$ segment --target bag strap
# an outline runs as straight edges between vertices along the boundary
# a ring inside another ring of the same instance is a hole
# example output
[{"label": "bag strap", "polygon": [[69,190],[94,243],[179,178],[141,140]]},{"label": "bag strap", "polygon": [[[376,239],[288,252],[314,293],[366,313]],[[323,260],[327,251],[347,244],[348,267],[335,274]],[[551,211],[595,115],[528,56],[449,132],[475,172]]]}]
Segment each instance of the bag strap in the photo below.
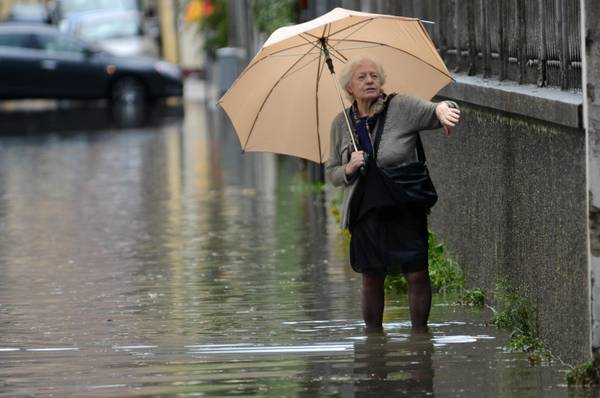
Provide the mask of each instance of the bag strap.
[{"label": "bag strap", "polygon": [[421,162],[426,163],[426,158],[424,148],[420,137],[420,133],[418,131],[417,134],[416,148],[417,154],[417,160]]},{"label": "bag strap", "polygon": [[377,128],[375,134],[373,148],[373,158],[376,159],[381,138],[383,132],[383,128],[386,120],[387,111],[392,98],[397,94],[395,93],[390,93],[386,99],[384,108],[379,115],[377,123]]}]

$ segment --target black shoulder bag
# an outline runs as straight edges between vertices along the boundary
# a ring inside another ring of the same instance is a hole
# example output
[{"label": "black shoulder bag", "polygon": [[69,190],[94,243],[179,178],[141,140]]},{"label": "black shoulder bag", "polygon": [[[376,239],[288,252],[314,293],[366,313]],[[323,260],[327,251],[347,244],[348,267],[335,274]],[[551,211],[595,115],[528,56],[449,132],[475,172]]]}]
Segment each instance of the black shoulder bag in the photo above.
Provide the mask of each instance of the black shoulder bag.
[{"label": "black shoulder bag", "polygon": [[[407,204],[417,205],[428,211],[437,203],[438,196],[433,183],[430,177],[426,162],[425,152],[421,140],[420,135],[417,131],[416,145],[417,157],[416,161],[405,163],[392,167],[380,168],[383,182],[387,187],[391,196],[398,205]],[[385,120],[380,120],[375,139],[374,148],[375,158],[376,156],[383,131],[383,127]]]}]

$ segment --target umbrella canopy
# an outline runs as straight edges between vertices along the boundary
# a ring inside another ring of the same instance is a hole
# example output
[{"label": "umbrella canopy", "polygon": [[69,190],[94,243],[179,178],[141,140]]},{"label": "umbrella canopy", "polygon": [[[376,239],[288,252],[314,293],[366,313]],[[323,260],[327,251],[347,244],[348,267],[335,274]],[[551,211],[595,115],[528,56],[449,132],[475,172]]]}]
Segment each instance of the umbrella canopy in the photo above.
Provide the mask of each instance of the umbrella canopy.
[{"label": "umbrella canopy", "polygon": [[384,91],[417,96],[429,100],[444,86],[450,82],[452,78],[420,20],[412,18],[366,13],[337,8],[330,12],[308,22],[278,29],[268,39],[260,50],[219,102],[229,117],[239,137],[243,151],[262,151],[291,155],[322,163],[326,161],[329,153],[329,135],[332,119],[343,110],[335,84],[326,66],[323,45],[328,49],[336,71],[352,58],[362,56],[369,56],[383,65],[387,75]]}]

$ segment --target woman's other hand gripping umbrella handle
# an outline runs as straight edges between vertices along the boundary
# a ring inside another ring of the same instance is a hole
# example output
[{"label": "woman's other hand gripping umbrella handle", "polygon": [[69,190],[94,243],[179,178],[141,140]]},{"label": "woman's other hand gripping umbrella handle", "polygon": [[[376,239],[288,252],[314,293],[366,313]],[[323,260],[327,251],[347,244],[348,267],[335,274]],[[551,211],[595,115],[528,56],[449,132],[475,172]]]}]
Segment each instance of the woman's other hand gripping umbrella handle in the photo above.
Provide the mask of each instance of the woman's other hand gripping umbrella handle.
[{"label": "woman's other hand gripping umbrella handle", "polygon": [[460,119],[460,111],[457,104],[452,101],[441,101],[436,107],[435,111],[438,118],[447,137],[451,134],[451,128],[456,126]]},{"label": "woman's other hand gripping umbrella handle", "polygon": [[348,180],[350,180],[355,173],[359,170],[363,170],[366,163],[366,153],[360,150],[358,151],[353,151],[348,162],[345,167],[345,173]]}]

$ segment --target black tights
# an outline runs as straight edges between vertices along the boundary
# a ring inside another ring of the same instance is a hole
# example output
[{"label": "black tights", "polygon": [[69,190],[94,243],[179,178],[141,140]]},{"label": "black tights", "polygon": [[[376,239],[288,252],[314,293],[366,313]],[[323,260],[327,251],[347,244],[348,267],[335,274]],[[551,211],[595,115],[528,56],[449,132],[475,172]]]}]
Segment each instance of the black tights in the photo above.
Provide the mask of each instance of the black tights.
[{"label": "black tights", "polygon": [[[427,330],[427,323],[431,306],[431,289],[428,271],[424,270],[405,274],[408,284],[408,297],[411,322],[413,331],[419,332]],[[361,296],[361,306],[367,332],[379,332],[383,330],[382,324],[383,320],[384,300],[384,286],[385,276],[383,275],[368,273],[363,273],[362,289]]]}]

